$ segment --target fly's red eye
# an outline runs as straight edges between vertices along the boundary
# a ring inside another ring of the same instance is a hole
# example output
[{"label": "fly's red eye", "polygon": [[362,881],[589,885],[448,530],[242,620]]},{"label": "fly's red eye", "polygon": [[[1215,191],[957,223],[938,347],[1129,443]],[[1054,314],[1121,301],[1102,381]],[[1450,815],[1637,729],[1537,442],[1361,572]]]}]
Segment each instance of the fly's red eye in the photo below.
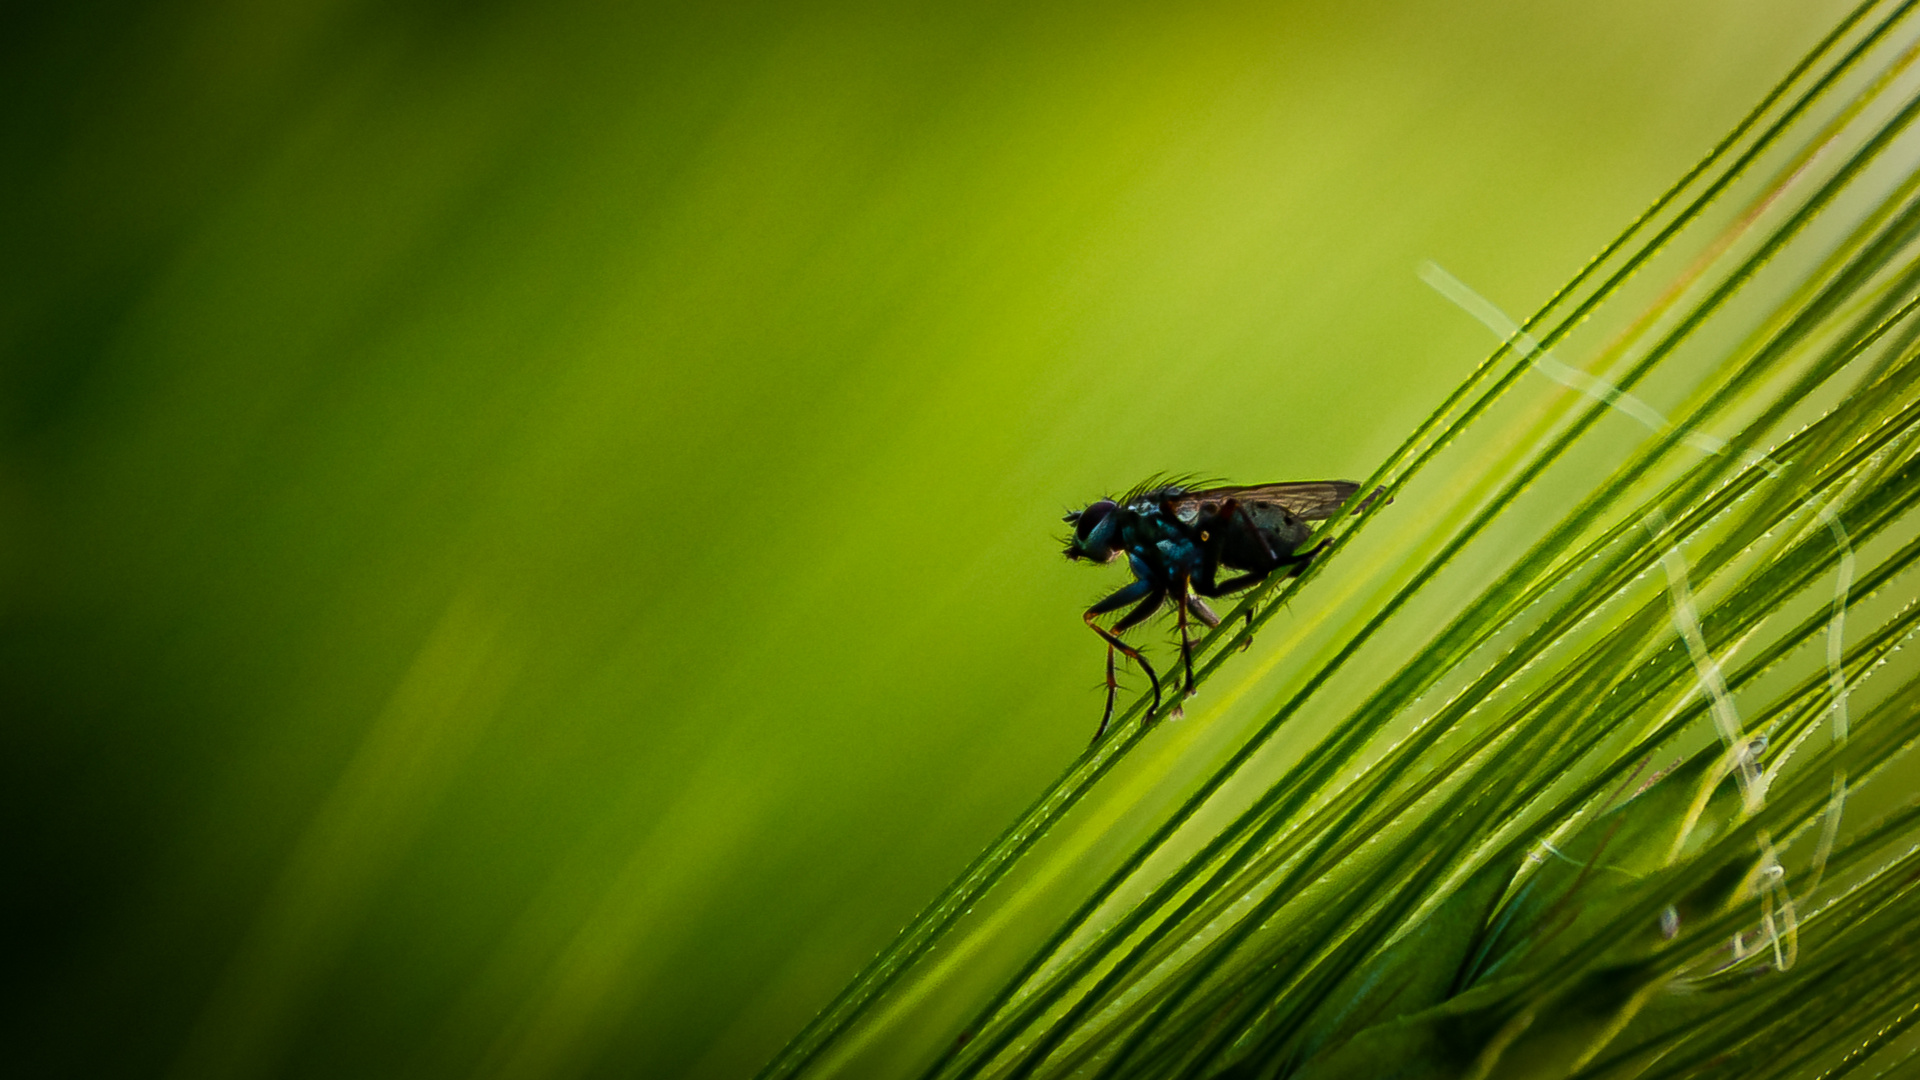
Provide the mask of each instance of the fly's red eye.
[{"label": "fly's red eye", "polygon": [[1104,499],[1092,504],[1079,514],[1076,526],[1076,538],[1081,541],[1085,541],[1091,533],[1118,505],[1112,500]]}]

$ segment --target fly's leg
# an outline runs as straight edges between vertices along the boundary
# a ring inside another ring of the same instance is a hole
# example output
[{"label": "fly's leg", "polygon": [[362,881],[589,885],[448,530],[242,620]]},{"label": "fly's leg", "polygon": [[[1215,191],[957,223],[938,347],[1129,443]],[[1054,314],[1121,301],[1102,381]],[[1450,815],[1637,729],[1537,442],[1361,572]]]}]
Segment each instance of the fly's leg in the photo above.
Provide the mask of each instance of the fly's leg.
[{"label": "fly's leg", "polygon": [[[1188,608],[1194,616],[1211,628],[1218,628],[1221,624],[1221,618],[1201,599],[1200,586],[1196,584],[1193,591],[1187,597]],[[1251,644],[1252,611],[1250,607],[1244,614],[1249,634],[1240,644],[1239,651],[1244,651]]]},{"label": "fly's leg", "polygon": [[1110,642],[1106,649],[1105,672],[1105,701],[1102,718],[1092,742],[1096,745],[1107,728],[1114,710],[1118,686],[1114,656],[1115,650]]},{"label": "fly's leg", "polygon": [[[1153,702],[1149,715],[1158,710],[1161,700],[1160,683],[1152,666],[1140,652],[1127,644],[1113,632],[1092,621],[1100,613],[1089,611],[1084,617],[1088,626],[1108,644],[1108,692],[1106,706],[1102,719],[1093,739],[1094,744],[1102,738],[1112,718],[1117,684],[1114,674],[1112,654],[1116,650],[1137,663],[1149,678]],[[1158,593],[1142,603],[1149,614],[1158,607],[1161,597]]]},{"label": "fly's leg", "polygon": [[[1189,604],[1184,601],[1191,596],[1190,581],[1183,575],[1176,579],[1175,585],[1182,600],[1178,605],[1177,621],[1180,638],[1184,680],[1182,698],[1192,697],[1196,693],[1192,667],[1192,640],[1188,622]],[[1183,710],[1176,705],[1174,716],[1179,717]]]},{"label": "fly's leg", "polygon": [[1115,649],[1109,643],[1106,650],[1105,677],[1106,697],[1102,720],[1094,738],[1096,744],[1104,732],[1113,713],[1118,687],[1115,668]]},{"label": "fly's leg", "polygon": [[1260,582],[1270,575],[1271,571],[1254,571],[1240,575],[1207,588],[1196,582],[1195,591],[1204,596],[1213,597],[1222,597],[1249,587]]},{"label": "fly's leg", "polygon": [[1107,642],[1105,681],[1106,695],[1102,718],[1093,741],[1097,743],[1109,724],[1114,711],[1118,686],[1115,670],[1114,653],[1116,648],[1132,651],[1093,622],[1096,617],[1143,598],[1153,590],[1151,584],[1143,580],[1137,580],[1098,602],[1086,611],[1083,617],[1089,627]]},{"label": "fly's leg", "polygon": [[[1093,740],[1096,744],[1103,736],[1112,718],[1117,692],[1113,655],[1116,650],[1138,664],[1149,678],[1156,711],[1160,703],[1160,690],[1156,672],[1142,654],[1119,638],[1117,633],[1138,624],[1156,611],[1164,599],[1165,592],[1148,580],[1138,580],[1091,606],[1083,616],[1086,625],[1108,644],[1106,680],[1107,696],[1102,718]],[[1110,630],[1100,626],[1094,620],[1098,617],[1136,601],[1137,605]]]},{"label": "fly's leg", "polygon": [[[1203,596],[1220,597],[1228,595],[1258,583],[1268,577],[1271,571],[1256,571],[1243,574],[1220,583],[1209,585],[1199,582],[1194,583],[1195,592]],[[1245,651],[1251,644],[1251,631],[1253,620],[1253,612],[1250,606],[1244,613],[1248,633],[1239,646],[1239,651]],[[1217,616],[1208,625],[1218,625]]]},{"label": "fly's leg", "polygon": [[[1306,552],[1275,558],[1276,565],[1270,569],[1248,572],[1222,582],[1209,585],[1199,582],[1194,583],[1195,592],[1205,596],[1216,597],[1228,595],[1264,581],[1275,569],[1288,568],[1287,577],[1298,577],[1327,544],[1324,540]],[[1239,647],[1242,652],[1250,647],[1252,639],[1253,612],[1250,607],[1244,614],[1248,633]]]},{"label": "fly's leg", "polygon": [[[1191,697],[1196,693],[1192,668],[1192,644],[1187,616],[1189,612],[1210,628],[1219,626],[1221,620],[1196,592],[1196,588],[1190,579],[1182,579],[1179,583],[1184,598],[1179,615],[1179,623],[1182,645],[1182,655],[1185,672],[1185,683],[1184,696]],[[1176,707],[1174,716],[1180,716],[1180,710]]]},{"label": "fly's leg", "polygon": [[1105,668],[1105,702],[1102,717],[1091,743],[1097,744],[1105,733],[1114,713],[1118,686],[1115,669],[1114,652],[1118,649],[1134,652],[1130,648],[1092,621],[1095,615],[1089,611],[1084,617],[1090,629],[1097,633],[1107,644]]},{"label": "fly's leg", "polygon": [[1277,558],[1275,566],[1262,570],[1251,571],[1210,586],[1197,580],[1194,584],[1195,591],[1204,596],[1213,597],[1225,596],[1257,584],[1269,576],[1275,569],[1288,568],[1287,577],[1298,577],[1329,542],[1323,540],[1307,551]]},{"label": "fly's leg", "polygon": [[1217,614],[1204,602],[1196,592],[1189,592],[1186,602],[1192,614],[1210,628],[1219,626],[1221,621]]}]

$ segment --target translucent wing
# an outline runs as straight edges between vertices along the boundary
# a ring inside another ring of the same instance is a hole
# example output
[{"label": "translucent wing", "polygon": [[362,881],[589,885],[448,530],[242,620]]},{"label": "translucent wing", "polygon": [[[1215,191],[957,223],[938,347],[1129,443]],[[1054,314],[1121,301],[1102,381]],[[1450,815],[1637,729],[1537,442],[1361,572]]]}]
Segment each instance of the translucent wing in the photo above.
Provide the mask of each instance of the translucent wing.
[{"label": "translucent wing", "polygon": [[1346,481],[1303,481],[1247,486],[1226,486],[1182,493],[1170,500],[1177,515],[1185,518],[1204,503],[1218,504],[1232,498],[1244,505],[1269,505],[1281,507],[1302,520],[1323,520],[1331,516],[1358,491],[1358,484]]}]

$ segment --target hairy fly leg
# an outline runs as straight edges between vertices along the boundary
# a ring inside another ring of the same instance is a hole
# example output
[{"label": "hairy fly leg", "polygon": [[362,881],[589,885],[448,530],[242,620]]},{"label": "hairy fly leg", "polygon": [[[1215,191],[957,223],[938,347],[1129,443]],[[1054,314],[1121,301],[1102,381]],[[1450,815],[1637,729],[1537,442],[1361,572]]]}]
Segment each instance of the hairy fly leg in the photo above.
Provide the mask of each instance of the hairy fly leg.
[{"label": "hairy fly leg", "polygon": [[1221,621],[1218,615],[1194,592],[1189,591],[1186,598],[1187,605],[1192,614],[1210,628],[1218,627]]},{"label": "hairy fly leg", "polygon": [[[1093,740],[1096,744],[1109,726],[1114,710],[1117,691],[1113,654],[1117,650],[1139,665],[1149,678],[1155,711],[1160,705],[1160,690],[1157,674],[1143,655],[1120,638],[1118,634],[1143,621],[1157,611],[1165,597],[1166,590],[1144,576],[1091,606],[1083,616],[1087,625],[1108,644],[1106,675],[1107,696],[1102,718]],[[1095,618],[1136,602],[1134,608],[1115,624],[1112,631],[1097,624]]]},{"label": "hairy fly leg", "polygon": [[[1194,591],[1201,596],[1218,598],[1235,593],[1264,581],[1275,569],[1287,568],[1287,577],[1298,577],[1328,543],[1324,540],[1305,552],[1277,557],[1274,566],[1241,574],[1222,582],[1204,582],[1196,579],[1193,584]],[[1248,634],[1239,647],[1241,651],[1247,650],[1252,640],[1253,610],[1250,606],[1244,613]]]},{"label": "hairy fly leg", "polygon": [[[1196,692],[1192,661],[1193,644],[1188,618],[1191,606],[1187,601],[1192,598],[1191,585],[1188,575],[1179,573],[1174,580],[1176,595],[1181,598],[1177,606],[1177,620],[1184,676],[1182,697],[1192,697]],[[1181,715],[1182,709],[1176,705],[1175,716]]]},{"label": "hairy fly leg", "polygon": [[1094,737],[1096,743],[1103,734],[1111,719],[1115,705],[1118,685],[1115,670],[1114,655],[1116,648],[1138,655],[1116,637],[1094,622],[1097,617],[1145,598],[1154,591],[1152,583],[1145,580],[1137,580],[1091,606],[1083,615],[1086,624],[1106,642],[1105,684],[1106,694],[1102,719]]},{"label": "hairy fly leg", "polygon": [[[1087,625],[1108,644],[1106,685],[1107,696],[1102,718],[1093,740],[1096,744],[1104,734],[1112,718],[1117,692],[1117,682],[1114,671],[1113,652],[1117,650],[1139,665],[1149,679],[1153,701],[1152,711],[1157,711],[1161,701],[1160,685],[1155,670],[1140,652],[1127,644],[1115,633],[1093,622],[1098,613],[1089,610],[1084,617]],[[1157,593],[1142,602],[1141,607],[1149,614],[1158,607],[1163,597]]]},{"label": "hairy fly leg", "polygon": [[[1270,569],[1245,573],[1223,582],[1214,583],[1196,580],[1193,584],[1195,603],[1199,603],[1201,596],[1217,598],[1227,596],[1258,583],[1270,575]],[[1243,651],[1251,645],[1252,637],[1253,609],[1250,605],[1243,614],[1248,632],[1238,648]],[[1218,625],[1217,615],[1209,625]]]}]

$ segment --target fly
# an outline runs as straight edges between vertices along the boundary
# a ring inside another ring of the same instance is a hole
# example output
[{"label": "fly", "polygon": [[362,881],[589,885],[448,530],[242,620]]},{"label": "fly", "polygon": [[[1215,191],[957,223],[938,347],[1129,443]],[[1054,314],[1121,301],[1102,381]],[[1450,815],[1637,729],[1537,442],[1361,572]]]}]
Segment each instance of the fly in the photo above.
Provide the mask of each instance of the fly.
[{"label": "fly", "polygon": [[[1257,584],[1279,569],[1297,577],[1326,543],[1302,550],[1312,532],[1306,522],[1328,519],[1357,493],[1359,485],[1345,481],[1310,481],[1192,490],[1186,481],[1150,481],[1120,499],[1105,498],[1064,517],[1076,530],[1064,549],[1068,559],[1108,563],[1125,556],[1136,580],[1091,606],[1083,616],[1087,625],[1107,643],[1105,711],[1093,741],[1098,742],[1112,718],[1117,690],[1114,655],[1116,651],[1139,664],[1150,680],[1155,711],[1161,703],[1160,679],[1142,654],[1118,636],[1154,614],[1171,599],[1179,628],[1186,697],[1194,693],[1189,615],[1214,628],[1221,621],[1204,599],[1223,597]],[[1131,604],[1132,608],[1108,629],[1094,620]],[[1377,491],[1358,507],[1363,510],[1379,495]],[[1221,581],[1222,569],[1235,573]]]}]

